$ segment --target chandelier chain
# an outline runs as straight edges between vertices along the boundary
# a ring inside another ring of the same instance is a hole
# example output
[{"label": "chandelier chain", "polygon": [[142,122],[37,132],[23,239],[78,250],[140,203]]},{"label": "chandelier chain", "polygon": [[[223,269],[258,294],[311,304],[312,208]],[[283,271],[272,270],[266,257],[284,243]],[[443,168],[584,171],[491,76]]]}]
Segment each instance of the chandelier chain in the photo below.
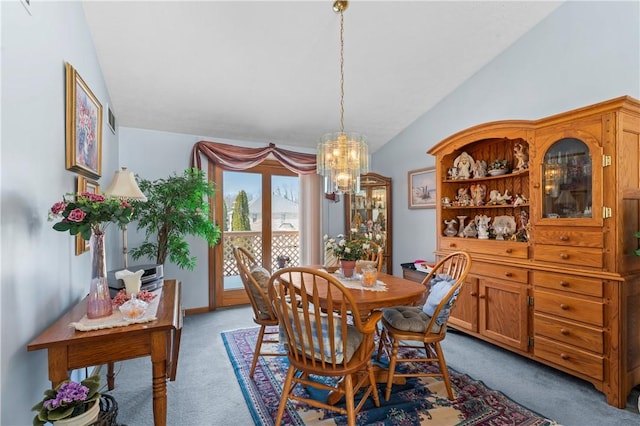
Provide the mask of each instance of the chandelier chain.
[{"label": "chandelier chain", "polygon": [[340,12],[340,75],[340,92],[341,96],[340,103],[340,124],[341,132],[344,132],[344,18],[343,9]]}]

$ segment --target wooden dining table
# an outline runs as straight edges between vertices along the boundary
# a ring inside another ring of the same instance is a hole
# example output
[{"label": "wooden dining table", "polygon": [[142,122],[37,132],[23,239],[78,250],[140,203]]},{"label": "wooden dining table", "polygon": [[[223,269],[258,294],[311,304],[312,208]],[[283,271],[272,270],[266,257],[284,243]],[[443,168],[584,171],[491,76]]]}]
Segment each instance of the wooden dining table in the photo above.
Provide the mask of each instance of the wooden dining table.
[{"label": "wooden dining table", "polygon": [[[363,287],[358,280],[352,280],[346,281],[350,284],[348,288],[358,308],[360,316],[365,321],[374,311],[393,306],[404,305],[414,305],[421,302],[424,297],[425,290],[425,286],[420,283],[391,275],[382,272],[378,272],[377,280],[385,284],[385,290],[377,291],[370,290]],[[376,381],[380,383],[386,383],[387,379],[387,370],[378,366],[374,366],[376,377]],[[327,295],[327,288],[319,286],[317,289],[320,302],[326,301]],[[336,404],[340,398],[339,394],[331,393],[328,397],[328,404]],[[394,380],[394,384],[404,384],[404,377]],[[331,292],[332,299],[341,298],[341,294]],[[321,265],[314,265],[313,268],[322,269]],[[345,280],[336,273],[339,280]],[[304,286],[311,291],[312,286]]]}]

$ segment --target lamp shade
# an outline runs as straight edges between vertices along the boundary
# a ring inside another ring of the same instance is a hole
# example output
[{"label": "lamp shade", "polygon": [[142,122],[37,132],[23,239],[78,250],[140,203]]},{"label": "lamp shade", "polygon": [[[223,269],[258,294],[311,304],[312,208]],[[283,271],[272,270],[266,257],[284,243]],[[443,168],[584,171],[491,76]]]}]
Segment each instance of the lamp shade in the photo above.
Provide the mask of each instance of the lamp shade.
[{"label": "lamp shade", "polygon": [[138,186],[133,173],[134,172],[128,171],[126,167],[122,167],[121,170],[115,172],[113,180],[105,192],[106,195],[125,199],[134,199],[143,201],[147,201],[147,199]]}]

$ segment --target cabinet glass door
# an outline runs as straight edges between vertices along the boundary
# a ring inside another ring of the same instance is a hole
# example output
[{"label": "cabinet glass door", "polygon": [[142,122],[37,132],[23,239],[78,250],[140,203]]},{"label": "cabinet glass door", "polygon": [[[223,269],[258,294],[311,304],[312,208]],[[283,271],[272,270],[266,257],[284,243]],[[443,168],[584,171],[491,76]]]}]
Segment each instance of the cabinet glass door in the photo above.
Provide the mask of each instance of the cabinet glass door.
[{"label": "cabinet glass door", "polygon": [[346,203],[345,207],[347,234],[349,238],[361,238],[370,239],[378,244],[383,250],[385,260],[383,264],[383,271],[388,273],[392,270],[390,223],[390,201],[391,179],[371,173],[361,176],[361,190],[357,193],[345,196]]},{"label": "cabinet glass door", "polygon": [[592,184],[592,160],[587,145],[579,139],[571,138],[564,138],[554,143],[546,152],[542,169],[543,191],[543,218],[591,218],[593,205]]}]

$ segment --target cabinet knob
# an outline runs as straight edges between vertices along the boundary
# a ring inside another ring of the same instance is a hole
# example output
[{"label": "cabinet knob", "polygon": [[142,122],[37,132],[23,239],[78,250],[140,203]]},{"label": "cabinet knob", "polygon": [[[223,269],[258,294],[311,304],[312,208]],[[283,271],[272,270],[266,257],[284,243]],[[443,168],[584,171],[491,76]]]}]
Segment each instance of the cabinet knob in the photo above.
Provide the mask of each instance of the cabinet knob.
[{"label": "cabinet knob", "polygon": [[561,255],[560,253],[560,258],[564,260],[570,259],[569,258],[570,256],[566,253],[562,253]]},{"label": "cabinet knob", "polygon": [[561,330],[560,328],[560,332],[563,336],[564,334],[565,336],[570,334],[569,331],[563,328]]},{"label": "cabinet knob", "polygon": [[560,286],[565,287],[569,287],[569,283],[565,281],[561,281],[559,282]]},{"label": "cabinet knob", "polygon": [[510,272],[506,272],[504,273],[505,277],[511,277],[514,275]]},{"label": "cabinet knob", "polygon": [[536,183],[533,184],[534,189],[535,188],[539,188],[540,186],[540,184],[536,182]]},{"label": "cabinet knob", "polygon": [[472,291],[471,293],[470,291],[470,296],[475,297],[479,294],[478,293],[474,291]]},{"label": "cabinet knob", "polygon": [[479,297],[480,299],[484,299],[487,297],[483,294],[480,294]]},{"label": "cabinet knob", "polygon": [[567,354],[561,353],[560,355],[561,359],[565,360],[565,361],[569,359],[569,356]]},{"label": "cabinet knob", "polygon": [[565,235],[561,235],[559,239],[564,242],[570,241],[569,240],[569,236]]},{"label": "cabinet knob", "polygon": [[449,247],[454,248],[456,247],[456,244],[455,243],[451,243],[450,242]]},{"label": "cabinet knob", "polygon": [[511,254],[513,250],[509,248],[510,249],[506,249],[505,251],[507,254]]},{"label": "cabinet knob", "polygon": [[569,306],[565,304],[560,304],[560,308],[563,310],[569,310]]}]

